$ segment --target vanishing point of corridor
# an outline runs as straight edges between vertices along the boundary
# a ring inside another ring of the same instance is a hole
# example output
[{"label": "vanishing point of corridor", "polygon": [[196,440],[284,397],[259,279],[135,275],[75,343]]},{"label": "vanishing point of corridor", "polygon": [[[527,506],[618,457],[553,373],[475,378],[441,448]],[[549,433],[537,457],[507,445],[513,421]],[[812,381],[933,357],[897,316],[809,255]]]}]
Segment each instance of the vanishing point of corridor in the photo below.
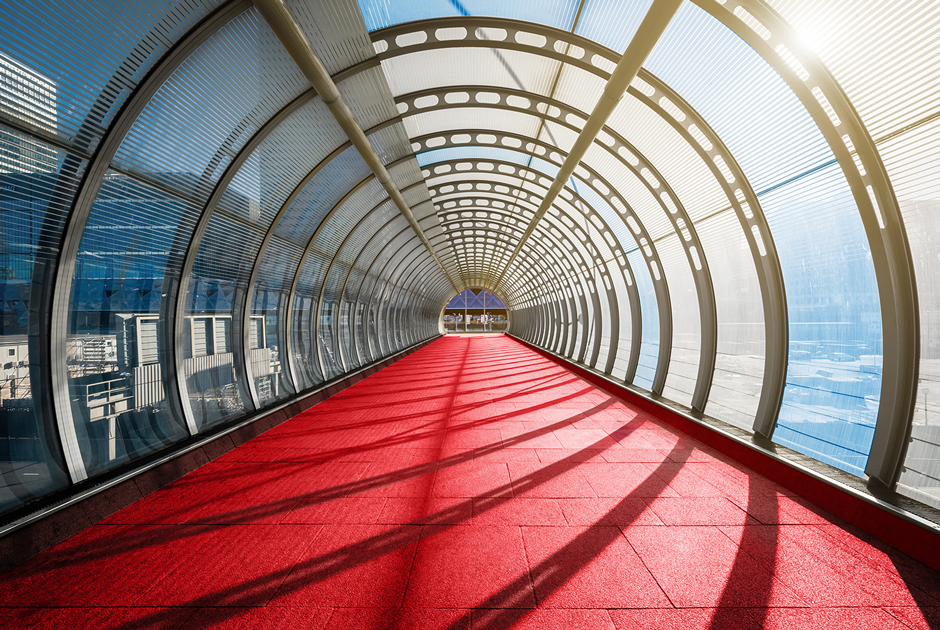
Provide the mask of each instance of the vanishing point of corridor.
[{"label": "vanishing point of corridor", "polygon": [[935,571],[849,528],[831,516],[656,419],[595,388],[507,336],[444,337],[19,566],[0,581],[0,626],[7,628],[446,628],[628,629],[639,628],[931,628],[940,619],[940,581]]}]

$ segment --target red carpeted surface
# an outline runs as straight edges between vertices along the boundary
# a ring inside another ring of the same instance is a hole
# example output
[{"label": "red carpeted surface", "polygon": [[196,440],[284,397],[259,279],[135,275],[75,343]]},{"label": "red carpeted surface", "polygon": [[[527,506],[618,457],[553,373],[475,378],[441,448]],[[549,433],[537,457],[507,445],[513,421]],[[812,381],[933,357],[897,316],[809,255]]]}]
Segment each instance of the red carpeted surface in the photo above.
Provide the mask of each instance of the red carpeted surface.
[{"label": "red carpeted surface", "polygon": [[655,629],[758,628],[940,628],[940,574],[845,525],[763,477],[583,382],[556,364],[504,336],[445,337],[0,576],[0,627],[9,628],[410,628]]}]

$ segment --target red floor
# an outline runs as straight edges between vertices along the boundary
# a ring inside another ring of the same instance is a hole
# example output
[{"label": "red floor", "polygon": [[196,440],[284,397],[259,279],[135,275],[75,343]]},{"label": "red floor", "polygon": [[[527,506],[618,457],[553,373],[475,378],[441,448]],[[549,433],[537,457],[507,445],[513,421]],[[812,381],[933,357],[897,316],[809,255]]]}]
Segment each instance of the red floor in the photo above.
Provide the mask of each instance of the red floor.
[{"label": "red floor", "polygon": [[908,557],[843,527],[835,518],[662,423],[597,390],[506,336],[445,337],[105,520],[0,577],[0,627],[7,628],[504,628],[563,629],[838,628],[940,628],[940,575]]}]

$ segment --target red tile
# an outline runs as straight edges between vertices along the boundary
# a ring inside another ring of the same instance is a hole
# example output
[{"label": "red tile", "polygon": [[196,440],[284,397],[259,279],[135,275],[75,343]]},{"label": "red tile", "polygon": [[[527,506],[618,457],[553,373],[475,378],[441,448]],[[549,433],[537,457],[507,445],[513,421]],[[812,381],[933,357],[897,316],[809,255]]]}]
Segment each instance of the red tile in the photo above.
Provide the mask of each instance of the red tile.
[{"label": "red tile", "polygon": [[380,513],[385,505],[387,499],[383,497],[352,497],[329,500],[302,500],[297,503],[290,512],[286,514],[280,519],[279,523],[309,524],[318,523],[324,524],[339,523],[371,524],[376,522]]},{"label": "red tile", "polygon": [[668,488],[668,482],[664,479],[653,474],[644,464],[626,463],[587,463],[579,467],[598,496],[619,498],[629,496],[633,498],[645,498],[661,496],[678,496],[675,492]]},{"label": "red tile", "polygon": [[444,497],[474,497],[497,496],[512,496],[512,485],[507,464],[503,463],[484,463],[472,461],[455,466],[438,470],[432,492],[433,496]]},{"label": "red tile", "polygon": [[439,531],[431,530],[419,545],[404,605],[411,607],[490,608],[517,607],[529,608],[535,607],[521,533],[518,527],[451,527]]},{"label": "red tile", "polygon": [[[914,592],[897,574],[865,560],[838,543],[815,527],[804,527],[797,531],[792,528],[781,528],[782,536],[789,542],[800,547],[828,565],[846,581],[855,584],[869,594],[877,605],[888,606],[910,606],[925,603],[924,598],[915,587]],[[930,596],[930,604],[937,604],[936,600]]]},{"label": "red tile", "polygon": [[537,449],[538,459],[544,463],[552,463],[564,460],[571,462],[605,462],[606,460],[603,456],[605,451],[597,449],[566,449]]},{"label": "red tile", "polygon": [[767,611],[763,626],[766,630],[816,630],[822,628],[829,630],[905,630],[906,626],[883,610],[874,608],[815,608],[811,609],[799,608],[779,608]]},{"label": "red tile", "polygon": [[474,461],[494,463],[501,462],[505,463],[512,462],[521,462],[536,463],[541,461],[536,449],[528,448],[501,448],[496,450],[483,452],[478,452],[474,453]]},{"label": "red tile", "polygon": [[622,448],[611,448],[604,451],[602,455],[607,462],[614,463],[659,463],[666,460],[666,456],[665,452],[657,449],[647,448]]},{"label": "red tile", "polygon": [[27,630],[36,626],[42,620],[37,617],[44,611],[49,609],[35,608],[0,608],[0,627],[12,630]]},{"label": "red tile", "polygon": [[604,431],[599,429],[586,429],[565,428],[556,430],[552,432],[561,444],[563,448],[570,449],[605,449],[619,444]]},{"label": "red tile", "polygon": [[470,611],[461,609],[431,608],[336,608],[327,626],[327,630],[387,630],[393,628],[397,630],[470,630]]},{"label": "red tile", "polygon": [[178,630],[201,630],[208,628],[223,630],[278,630],[282,628],[302,628],[306,630],[323,630],[333,614],[333,608],[311,608],[307,607],[289,608],[268,606],[266,607],[244,608],[214,607],[198,609],[191,616]]},{"label": "red tile", "polygon": [[357,483],[350,493],[349,497],[421,497],[430,495],[438,467],[436,463],[419,465],[403,468],[399,465],[391,462],[381,464],[376,461]]},{"label": "red tile", "polygon": [[907,555],[878,540],[859,532],[867,540],[863,540],[837,525],[826,524],[815,527],[845,549],[873,567],[896,575],[903,579],[911,594],[914,595],[921,607],[940,607],[940,572],[928,567]]},{"label": "red tile", "polygon": [[617,527],[596,527],[587,528],[577,527],[526,527],[522,530],[529,559],[531,576],[540,608],[636,608],[669,606],[669,601]]},{"label": "red tile", "polygon": [[241,462],[264,462],[277,461],[281,459],[289,449],[284,446],[264,446],[256,447],[254,442],[249,442],[217,457],[214,462],[224,463]]},{"label": "red tile", "polygon": [[469,525],[472,517],[472,499],[457,497],[393,497],[386,500],[384,507],[378,515],[375,522],[381,524],[445,525]]},{"label": "red tile", "polygon": [[212,540],[212,551],[215,561],[210,563],[200,554],[195,554],[179,563],[175,569],[134,601],[135,605],[152,606],[221,606],[250,607],[264,605],[271,599],[281,582],[287,577],[296,561],[316,537],[322,526],[318,525],[246,525],[223,527]]},{"label": "red tile", "polygon": [[468,430],[448,431],[443,441],[442,448],[449,454],[479,448],[491,446],[500,446],[502,442],[501,435],[499,429],[472,429]]},{"label": "red tile", "polygon": [[[78,628],[91,628],[103,630],[146,627],[158,630],[175,630],[193,614],[193,608],[154,608],[76,607],[68,608],[19,609],[17,619],[10,625],[2,626],[9,630],[17,628],[34,628],[46,630],[74,630]],[[8,621],[0,616],[0,621]]]},{"label": "red tile", "polygon": [[604,497],[602,498],[562,499],[558,500],[569,526],[586,526],[591,525],[614,526],[622,529],[636,525],[640,526],[645,525],[653,526],[664,524],[649,508],[650,498],[631,498],[619,499],[615,497]]},{"label": "red tile", "polygon": [[[487,628],[744,628],[769,627],[940,628],[940,574],[793,494],[782,483],[809,493],[845,519],[860,511],[832,487],[807,482],[791,470],[759,459],[753,452],[640,400],[636,408],[593,388],[559,365],[509,338],[445,338],[360,381],[266,432],[264,421],[234,434],[233,442],[259,436],[207,463],[192,459],[159,474],[173,476],[201,466],[0,578],[0,604],[47,608],[0,609],[0,627],[324,628]],[[729,458],[729,454],[759,467],[779,484]]]},{"label": "red tile", "polygon": [[645,464],[654,475],[668,482],[670,488],[677,494],[684,497],[725,497],[723,492],[708,482],[696,472],[700,469],[705,467],[700,464],[690,463],[673,463],[667,462]]},{"label": "red tile", "polygon": [[269,605],[295,607],[398,607],[401,603],[421,531],[420,526],[404,526],[392,527],[371,525],[326,525],[299,558],[287,577],[281,584]]},{"label": "red tile", "polygon": [[[181,563],[202,553],[219,532],[211,527],[186,525],[140,526],[98,525],[31,559],[3,577],[0,593],[0,605],[33,606],[111,606],[130,605],[155,582],[163,578]],[[128,580],[128,567],[133,567],[133,575]]]},{"label": "red tile", "polygon": [[683,609],[668,608],[664,609],[611,610],[610,615],[617,630],[760,630],[760,624],[743,609]]},{"label": "red tile", "polygon": [[538,414],[549,424],[561,423],[565,424],[572,423],[588,418],[584,414],[567,409],[551,406],[553,407],[545,407],[538,410]]},{"label": "red tile", "polygon": [[935,630],[940,627],[940,607],[933,608],[929,607],[892,607],[886,609],[890,614],[913,630]]},{"label": "red tile", "polygon": [[625,535],[671,601],[676,607],[727,607],[803,605],[803,601],[784,585],[767,569],[749,555],[743,552],[716,528],[707,526],[676,526],[672,527],[636,527],[626,530]]},{"label": "red tile", "polygon": [[540,526],[564,526],[568,524],[559,504],[563,500],[548,499],[516,498],[512,499],[494,497],[492,498],[473,498],[473,518],[471,524],[475,526],[519,526],[523,525]]},{"label": "red tile", "polygon": [[667,525],[743,525],[749,522],[753,522],[744,511],[725,498],[703,497],[696,498],[678,497],[660,497],[653,500],[650,505],[650,509]]},{"label": "red tile", "polygon": [[551,432],[546,433],[538,428],[522,431],[518,431],[514,429],[501,429],[500,430],[502,436],[503,444],[506,448],[522,448],[531,449],[550,448],[564,448],[558,440]]},{"label": "red tile", "polygon": [[511,622],[513,630],[616,630],[606,610],[546,609],[491,609],[487,610],[474,610],[472,614],[473,628],[507,628]]},{"label": "red tile", "polygon": [[579,468],[585,464],[559,462],[554,464],[538,465],[523,463],[512,462],[508,464],[512,482],[514,495],[518,497],[535,498],[553,498],[594,497],[597,495]]},{"label": "red tile", "polygon": [[739,545],[742,551],[754,558],[792,591],[809,604],[817,606],[875,606],[875,601],[855,580],[847,579],[830,565],[810,553],[794,542],[805,534],[806,526],[794,526],[782,527],[761,525],[742,527],[720,527],[721,531],[725,533],[733,543]]}]

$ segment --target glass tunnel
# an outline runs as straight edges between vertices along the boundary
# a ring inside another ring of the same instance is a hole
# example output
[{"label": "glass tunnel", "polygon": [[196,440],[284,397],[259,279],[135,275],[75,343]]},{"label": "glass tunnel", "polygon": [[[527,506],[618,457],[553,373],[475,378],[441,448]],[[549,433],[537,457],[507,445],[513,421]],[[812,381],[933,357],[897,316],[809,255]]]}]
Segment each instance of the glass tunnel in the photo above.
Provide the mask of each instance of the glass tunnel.
[{"label": "glass tunnel", "polygon": [[[720,429],[789,449],[820,466],[940,508],[940,111],[937,104],[940,4],[928,1],[840,3],[803,0],[518,0],[142,1],[58,0],[42,4],[3,2],[5,36],[0,47],[0,354],[0,520],[12,522],[46,499],[135,466],[207,432],[253,417],[449,331],[505,332]],[[483,322],[470,301],[486,296]]]}]

